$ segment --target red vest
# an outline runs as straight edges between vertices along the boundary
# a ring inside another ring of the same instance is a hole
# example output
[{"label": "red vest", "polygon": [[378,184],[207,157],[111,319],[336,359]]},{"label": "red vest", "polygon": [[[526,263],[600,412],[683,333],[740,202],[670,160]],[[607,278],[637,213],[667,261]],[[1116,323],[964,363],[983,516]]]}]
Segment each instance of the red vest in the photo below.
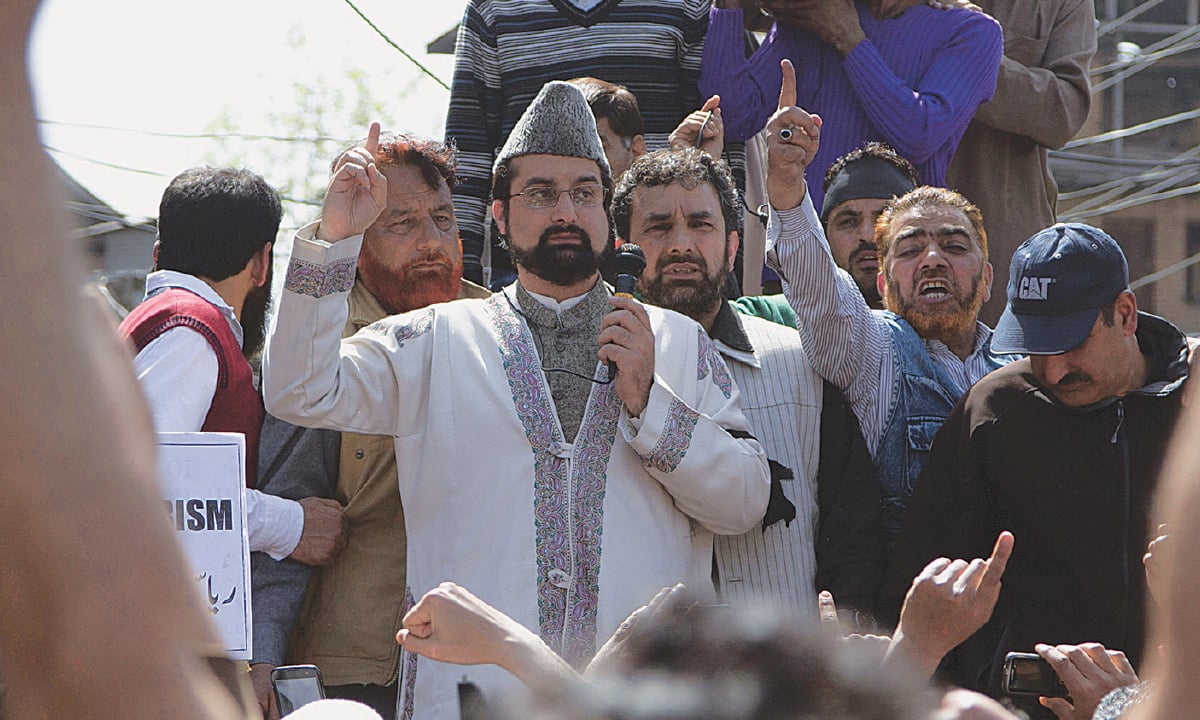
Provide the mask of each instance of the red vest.
[{"label": "red vest", "polygon": [[216,306],[188,290],[171,288],[157,294],[138,305],[120,325],[121,337],[133,342],[138,352],[169,329],[185,327],[200,333],[213,349],[218,361],[217,386],[207,415],[201,430],[208,432],[238,432],[244,434],[247,448],[247,486],[253,488],[256,484],[259,439],[265,413],[262,398],[253,383],[252,371],[226,318]]}]

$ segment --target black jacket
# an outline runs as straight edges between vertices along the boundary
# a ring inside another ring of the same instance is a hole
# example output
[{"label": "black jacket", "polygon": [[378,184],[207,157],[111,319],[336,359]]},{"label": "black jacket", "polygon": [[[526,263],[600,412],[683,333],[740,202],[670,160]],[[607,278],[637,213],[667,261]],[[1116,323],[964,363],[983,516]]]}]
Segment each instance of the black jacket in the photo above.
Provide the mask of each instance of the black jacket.
[{"label": "black jacket", "polygon": [[1017,538],[992,621],[948,656],[941,669],[950,681],[996,695],[1003,658],[1007,651],[1033,652],[1034,644],[1096,642],[1125,651],[1135,666],[1141,661],[1144,643],[1146,586],[1141,560],[1154,521],[1149,516],[1159,470],[1180,408],[1181,388],[1187,374],[1187,346],[1184,336],[1166,320],[1141,313],[1136,339],[1150,366],[1150,383],[1128,394],[1086,408],[1070,409],[1060,404],[1035,381],[1027,358],[985,376],[962,398],[937,435],[899,537],[896,557],[889,569],[883,595],[894,612],[914,576],[935,557],[964,558],[987,557],[1000,530],[1011,530]]},{"label": "black jacket", "polygon": [[868,451],[858,420],[839,389],[828,382],[824,382],[820,432],[820,450],[817,475],[819,514],[815,552],[817,565],[815,588],[830,590],[839,609],[873,612],[877,594],[883,578],[883,553],[881,547],[881,527],[882,489],[879,483],[878,470]]}]

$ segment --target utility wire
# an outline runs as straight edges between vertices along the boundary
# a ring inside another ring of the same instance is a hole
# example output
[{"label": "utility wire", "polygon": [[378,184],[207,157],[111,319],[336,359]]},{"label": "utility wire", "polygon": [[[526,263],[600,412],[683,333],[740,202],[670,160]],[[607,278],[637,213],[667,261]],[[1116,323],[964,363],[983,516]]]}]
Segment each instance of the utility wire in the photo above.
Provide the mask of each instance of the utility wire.
[{"label": "utility wire", "polygon": [[1149,285],[1165,278],[1175,273],[1200,263],[1200,253],[1197,253],[1158,271],[1142,277],[1130,283],[1129,290],[1136,290],[1144,286]]},{"label": "utility wire", "polygon": [[137,168],[119,164],[108,162],[85,156],[48,145],[42,145],[48,151],[57,153],[91,163],[119,170],[157,177],[168,177],[165,173]]},{"label": "utility wire", "polygon": [[1090,145],[1094,145],[1134,136],[1138,134],[1194,119],[1200,118],[1200,108],[1193,110],[1179,113],[1136,125],[1088,137],[1076,139],[1064,145],[1062,149],[1067,150]]},{"label": "utility wire", "polygon": [[328,136],[306,137],[285,136],[232,132],[196,133],[184,133],[156,131],[95,124],[67,122],[44,119],[38,119],[38,124],[43,124],[138,134],[158,137],[178,139],[218,139],[231,138],[285,142],[309,143],[328,142],[345,142],[345,138],[337,138]]},{"label": "utility wire", "polygon": [[1094,209],[1079,213],[1069,212],[1062,215],[1063,220],[1081,220],[1106,215],[1141,205],[1193,194],[1200,193],[1200,183],[1175,189],[1153,195],[1129,200],[1119,201],[1101,208]]},{"label": "utility wire", "polygon": [[1146,0],[1146,1],[1132,9],[1128,12],[1099,26],[1096,33],[1098,38],[1103,36],[1115,30],[1136,18],[1145,12],[1155,7],[1163,2],[1163,0]]},{"label": "utility wire", "polygon": [[1173,167],[1181,167],[1195,165],[1198,160],[1180,159],[1159,160],[1153,159],[1121,157],[1121,158],[1067,151],[1051,151],[1051,157],[1074,160],[1098,164],[1125,167],[1156,167],[1160,166]]},{"label": "utility wire", "polygon": [[[119,170],[158,177],[171,177],[165,173],[132,167],[100,160],[57,148],[49,145],[44,145],[45,150],[75,158],[79,160]],[[280,199],[283,201],[302,205],[320,207],[323,203],[316,201],[303,199],[280,195]]]},{"label": "utility wire", "polygon": [[[1168,178],[1178,178],[1181,171],[1177,167],[1170,167],[1163,165],[1159,165],[1141,174],[1122,177],[1093,186],[1073,191],[1060,193],[1059,201],[1069,201],[1094,195],[1094,197],[1080,204],[1091,204],[1108,201],[1117,197],[1144,182],[1155,182]],[[1196,158],[1200,153],[1200,144],[1176,156],[1175,160],[1182,161]]]},{"label": "utility wire", "polygon": [[1151,66],[1159,60],[1200,48],[1200,42],[1191,39],[1200,33],[1200,26],[1194,26],[1172,36],[1162,43],[1155,45],[1163,45],[1164,49],[1151,52],[1144,52],[1137,61],[1093,86],[1091,91],[1094,95],[1139,72]]},{"label": "utility wire", "polygon": [[377,26],[350,0],[343,1],[386,42],[391,46],[398,51],[418,68],[445,89],[450,91],[450,87],[442,80],[422,64],[413,56],[396,43]]},{"label": "utility wire", "polygon": [[1136,207],[1145,198],[1160,198],[1163,192],[1179,186],[1184,182],[1193,181],[1199,170],[1188,170],[1131,192],[1117,193],[1111,190],[1104,199],[1094,198],[1071,209],[1068,214],[1073,216],[1077,216],[1095,209],[1099,209],[1109,213],[1115,204],[1121,204],[1126,207]]}]

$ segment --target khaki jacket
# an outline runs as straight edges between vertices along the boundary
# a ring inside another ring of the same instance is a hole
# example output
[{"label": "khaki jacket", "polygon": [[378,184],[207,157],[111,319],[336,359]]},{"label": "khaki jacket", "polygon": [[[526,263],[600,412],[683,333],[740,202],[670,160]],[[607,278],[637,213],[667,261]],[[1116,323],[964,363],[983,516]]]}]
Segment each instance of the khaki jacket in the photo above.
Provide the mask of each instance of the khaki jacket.
[{"label": "khaki jacket", "polygon": [[1003,28],[1005,49],[993,98],[980,106],[962,139],[947,172],[947,187],[957,190],[981,209],[988,237],[990,259],[995,271],[991,301],[985,305],[982,320],[993,326],[1004,306],[1010,259],[1017,246],[1034,233],[1055,223],[1058,189],[1047,162],[1047,150],[1060,148],[1077,134],[1088,116],[1091,96],[1089,81],[1090,62],[1097,49],[1093,0],[976,0]]},{"label": "khaki jacket", "polygon": [[[397,679],[400,648],[394,639],[406,609],[406,539],[404,515],[400,500],[393,440],[390,436],[362,435],[342,432],[340,465],[335,497],[344,505],[348,531],[348,545],[333,563],[317,571],[310,583],[298,626],[290,644],[290,661],[317,664],[327,685],[363,684],[390,685]],[[356,282],[349,296],[349,314],[343,338],[388,315],[362,284]],[[491,295],[486,289],[464,280],[459,298],[483,298]]]}]

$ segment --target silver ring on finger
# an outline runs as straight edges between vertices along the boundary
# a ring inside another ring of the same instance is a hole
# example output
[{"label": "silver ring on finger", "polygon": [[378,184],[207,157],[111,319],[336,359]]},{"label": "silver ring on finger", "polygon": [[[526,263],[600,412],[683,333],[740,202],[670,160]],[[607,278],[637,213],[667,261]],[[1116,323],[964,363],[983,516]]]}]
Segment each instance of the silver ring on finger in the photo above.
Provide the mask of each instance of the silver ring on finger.
[{"label": "silver ring on finger", "polygon": [[790,128],[785,127],[779,131],[779,136],[782,141],[789,143],[794,134],[794,131]]}]

